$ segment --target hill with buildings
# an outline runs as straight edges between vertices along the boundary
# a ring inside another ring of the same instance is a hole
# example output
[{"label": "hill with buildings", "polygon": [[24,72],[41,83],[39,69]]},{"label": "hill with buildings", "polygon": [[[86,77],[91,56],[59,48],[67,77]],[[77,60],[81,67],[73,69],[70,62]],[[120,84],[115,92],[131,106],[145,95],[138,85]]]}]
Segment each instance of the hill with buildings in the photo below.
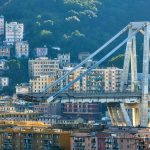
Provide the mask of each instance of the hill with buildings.
[{"label": "hill with buildings", "polygon": [[[81,51],[93,51],[106,41],[113,35],[119,31],[123,27],[130,22],[133,21],[150,20],[150,11],[149,7],[150,1],[146,0],[139,0],[137,4],[136,0],[131,1],[129,0],[125,0],[122,4],[122,0],[116,0],[115,2],[111,0],[74,0],[31,0],[22,1],[18,0],[1,0],[0,5],[0,14],[4,15],[8,22],[13,21],[23,22],[25,25],[25,39],[30,42],[30,47],[33,48],[36,46],[47,45],[49,49],[49,52],[53,57],[57,52],[51,48],[54,47],[60,47],[62,51],[69,52],[76,54]],[[73,55],[73,58],[76,58],[75,55]]]},{"label": "hill with buildings", "polygon": [[[96,45],[95,43],[95,39],[91,38],[91,42],[87,45],[86,44],[89,39],[88,35],[94,36],[95,31],[95,27],[97,23],[100,10],[101,6],[101,2],[97,0],[87,0],[83,1],[77,0],[71,1],[73,0],[50,0],[52,1],[46,0],[43,1],[39,0],[28,0],[24,1],[16,0],[11,0],[9,1],[5,0],[1,2],[0,13],[4,15],[7,21],[14,21],[23,22],[25,25],[25,39],[30,42],[30,47],[33,48],[36,46],[47,45],[52,51],[50,52],[53,56],[56,52],[50,48],[55,47],[59,47],[65,51],[72,51],[76,52],[83,51],[87,51]],[[90,22],[90,26],[88,25]]]}]

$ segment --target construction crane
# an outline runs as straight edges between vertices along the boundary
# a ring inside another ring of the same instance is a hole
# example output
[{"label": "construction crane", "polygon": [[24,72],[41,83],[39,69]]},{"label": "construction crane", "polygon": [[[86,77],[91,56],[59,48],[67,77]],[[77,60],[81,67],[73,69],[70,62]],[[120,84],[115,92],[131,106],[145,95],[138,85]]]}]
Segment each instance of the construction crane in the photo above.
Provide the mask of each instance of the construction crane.
[{"label": "construction crane", "polygon": [[[125,32],[129,29],[132,28],[132,24],[129,24],[112,38],[102,46],[93,53],[79,64],[71,70],[54,82],[46,87],[42,92],[38,94],[40,96],[30,95],[18,95],[18,98],[21,99],[28,101],[42,102],[42,99],[43,101],[46,94],[47,94],[49,89],[53,88],[55,86],[80,67],[87,62],[87,61],[95,56],[105,48],[111,43],[114,41]],[[57,97],[66,90],[70,88],[73,84],[80,80],[84,76],[91,72],[91,71],[102,63],[111,56],[120,48],[127,42],[133,38],[137,33],[143,29],[146,25],[145,23],[144,23],[140,25],[130,35],[118,45],[107,54],[98,61],[83,73],[75,79],[74,80],[70,82],[65,86],[61,89],[56,92],[57,93],[52,93],[46,100],[48,103],[56,101]]]}]

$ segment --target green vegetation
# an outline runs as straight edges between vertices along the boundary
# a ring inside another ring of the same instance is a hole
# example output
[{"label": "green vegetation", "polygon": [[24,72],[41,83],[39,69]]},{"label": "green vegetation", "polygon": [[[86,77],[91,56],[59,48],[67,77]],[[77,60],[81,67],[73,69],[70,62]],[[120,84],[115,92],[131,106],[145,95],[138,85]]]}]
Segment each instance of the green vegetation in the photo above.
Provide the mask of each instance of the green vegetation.
[{"label": "green vegetation", "polygon": [[[71,51],[77,54],[80,51],[88,51],[96,48],[99,43],[95,44],[95,39],[92,39],[92,36],[94,36],[95,28],[101,8],[101,0],[42,0],[27,0],[23,1],[17,0],[3,0],[1,3],[0,14],[3,14],[8,22],[13,21],[23,22],[25,25],[25,39],[29,41],[31,49],[37,46],[46,45],[48,46],[51,56],[56,54],[51,48],[55,46],[61,47],[62,50],[67,52]],[[77,56],[76,54],[72,56]],[[73,58],[76,59],[77,57]]]},{"label": "green vegetation", "polygon": [[12,93],[16,90],[15,89],[16,84],[23,83],[24,83],[28,82],[29,78],[28,77],[28,61],[27,59],[15,60],[17,59],[12,59],[8,61],[7,66],[9,67],[9,71],[4,75],[8,77],[9,77],[10,81],[8,82],[10,82],[10,86],[5,88],[3,91],[3,93],[12,94],[14,94]]},{"label": "green vegetation", "polygon": [[[49,54],[55,56],[57,52],[56,52],[50,48],[56,46],[60,47],[65,52],[71,52],[73,60],[76,60],[78,52],[83,51],[87,51],[91,52],[95,50],[106,41],[130,22],[133,21],[150,20],[150,8],[149,10],[150,0],[131,0],[124,0],[122,3],[122,0],[84,0],[27,0],[23,1],[19,0],[0,0],[0,14],[3,14],[8,22],[13,21],[23,22],[25,25],[25,40],[28,40],[30,44],[30,48],[32,49],[37,46],[47,45],[49,49]],[[108,51],[107,49],[103,54]]]}]

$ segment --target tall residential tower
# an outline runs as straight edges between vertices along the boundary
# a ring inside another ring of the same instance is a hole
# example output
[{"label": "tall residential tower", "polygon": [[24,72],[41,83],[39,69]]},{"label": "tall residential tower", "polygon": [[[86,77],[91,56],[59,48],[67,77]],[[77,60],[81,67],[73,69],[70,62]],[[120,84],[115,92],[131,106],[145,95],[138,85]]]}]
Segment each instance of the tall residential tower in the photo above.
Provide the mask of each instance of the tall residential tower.
[{"label": "tall residential tower", "polygon": [[20,24],[16,22],[12,22],[8,23],[6,21],[6,25],[5,29],[6,27],[5,32],[6,30],[5,36],[6,42],[8,45],[12,45],[16,42],[21,41],[23,40],[24,32],[24,24],[20,23],[22,24]]},{"label": "tall residential tower", "polygon": [[4,16],[1,15],[0,18],[0,36],[3,35],[4,35]]}]

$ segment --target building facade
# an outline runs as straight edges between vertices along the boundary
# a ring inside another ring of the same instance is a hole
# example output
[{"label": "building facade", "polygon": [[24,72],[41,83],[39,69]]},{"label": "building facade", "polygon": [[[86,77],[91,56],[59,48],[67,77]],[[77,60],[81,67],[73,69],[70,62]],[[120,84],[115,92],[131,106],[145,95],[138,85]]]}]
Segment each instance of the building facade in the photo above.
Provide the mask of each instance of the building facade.
[{"label": "building facade", "polygon": [[[53,76],[43,75],[44,76],[35,77],[34,79],[30,80],[30,92],[35,93],[39,93],[43,91],[48,85],[55,81],[55,78]],[[51,90],[48,92],[53,92]]]},{"label": "building facade", "polygon": [[71,103],[67,102],[69,103],[64,103],[63,108],[63,114],[66,116],[71,116],[75,118],[80,116],[80,117],[85,119],[88,120],[95,120],[100,118],[102,113],[101,106],[102,108],[102,104],[94,102],[92,103]]},{"label": "building facade", "polygon": [[110,129],[99,131],[94,132],[86,131],[76,131],[72,134],[71,139],[71,150],[149,150],[150,148],[150,133],[148,128],[143,128],[145,129],[140,128],[122,127],[113,127],[117,129]]},{"label": "building facade", "polygon": [[54,59],[52,60],[53,59],[49,59],[46,57],[39,57],[41,58],[37,58],[34,60],[29,60],[28,64],[29,70],[29,74],[30,78],[37,77],[43,75],[48,75],[52,76],[50,75],[56,76],[56,72],[59,68],[59,61]]},{"label": "building facade", "polygon": [[104,89],[106,92],[109,91],[118,91],[120,90],[120,86],[122,71],[122,69],[117,68],[114,67],[110,68],[104,69],[104,74],[105,74],[104,78],[105,82],[104,80],[105,86],[104,84]]},{"label": "building facade", "polygon": [[33,129],[20,128],[16,129],[5,129],[0,131],[0,149],[3,150],[43,150],[62,150],[60,149],[66,150],[70,150],[70,135],[72,135],[68,132],[48,130],[48,129],[43,130],[43,128],[38,125],[35,125],[40,127]]},{"label": "building facade", "polygon": [[104,71],[101,69],[96,69],[92,70],[87,76],[86,74],[84,81],[85,79],[84,85],[85,83],[83,90],[84,91],[102,91],[104,90],[105,82],[104,75]]},{"label": "building facade", "polygon": [[57,57],[58,61],[59,60],[60,67],[65,67],[70,64],[70,53],[68,54],[58,54]]},{"label": "building facade", "polygon": [[30,111],[19,112],[13,111],[11,112],[12,111],[8,112],[7,112],[0,114],[0,120],[4,120],[15,121],[34,121],[38,120],[38,119],[42,114],[43,113],[39,113]]},{"label": "building facade", "polygon": [[62,104],[60,103],[53,104],[53,103],[50,104],[44,103],[38,105],[34,105],[34,112],[39,112],[44,114],[44,115],[48,114],[53,115],[61,115],[62,111]]},{"label": "building facade", "polygon": [[35,57],[46,57],[48,54],[48,49],[45,45],[44,47],[35,48],[34,51]]},{"label": "building facade", "polygon": [[7,77],[0,77],[0,88],[2,88],[8,86],[9,86],[9,78]]},{"label": "building facade", "polygon": [[16,42],[15,45],[15,56],[16,58],[20,58],[23,57],[28,58],[29,54],[29,45],[27,41],[18,41],[20,42]]},{"label": "building facade", "polygon": [[6,42],[8,45],[12,45],[16,42],[21,41],[23,40],[24,32],[24,24],[20,23],[22,24],[20,24],[16,22],[12,22],[8,23],[6,21],[5,30],[5,36]]},{"label": "building facade", "polygon": [[0,70],[4,70],[8,69],[7,63],[8,61],[4,59],[0,59]]},{"label": "building facade", "polygon": [[[62,80],[58,86],[58,88],[61,88],[68,84],[70,82],[77,78],[81,73],[81,69],[78,69],[72,73],[67,77],[65,78],[67,79]],[[70,67],[64,67],[63,69],[59,69],[57,72],[57,74],[56,78],[59,78],[67,73],[74,68]],[[80,86],[80,81],[78,81],[72,85],[69,89],[69,90],[76,91],[80,91],[81,87]]]},{"label": "building facade", "polygon": [[10,58],[10,47],[8,46],[0,46],[0,57],[3,58]]},{"label": "building facade", "polygon": [[96,137],[93,133],[93,136],[91,133],[85,132],[76,132],[72,134],[71,139],[71,150],[98,150],[97,148]]},{"label": "building facade", "polygon": [[29,84],[18,84],[20,85],[16,85],[15,89],[16,87],[16,94],[26,94],[30,92],[30,88]]},{"label": "building facade", "polygon": [[[110,68],[102,69],[96,68],[98,69],[93,69],[91,72],[84,76],[78,81],[72,85],[69,89],[69,90],[76,91],[81,91],[79,92],[86,91],[84,92],[91,91],[95,91],[112,92],[119,91],[120,89],[120,83],[121,79],[122,69],[116,68]],[[78,69],[72,73],[61,82],[59,86],[62,88],[63,87],[75,79],[80,75],[84,73],[87,69],[83,68],[80,68]],[[59,69],[57,74],[57,78],[58,78],[65,74],[74,68],[70,67],[64,67],[63,69]]]},{"label": "building facade", "polygon": [[3,35],[4,35],[4,16],[1,15],[0,18],[0,36]]},{"label": "building facade", "polygon": [[86,76],[85,81],[87,81],[82,83],[84,83],[86,88],[83,89],[84,92],[84,90],[89,91],[98,91],[111,92],[115,92],[120,90],[120,86],[122,71],[122,69],[117,68],[113,67],[111,68],[112,67],[108,68],[110,67],[103,69],[94,69],[87,75]]}]

